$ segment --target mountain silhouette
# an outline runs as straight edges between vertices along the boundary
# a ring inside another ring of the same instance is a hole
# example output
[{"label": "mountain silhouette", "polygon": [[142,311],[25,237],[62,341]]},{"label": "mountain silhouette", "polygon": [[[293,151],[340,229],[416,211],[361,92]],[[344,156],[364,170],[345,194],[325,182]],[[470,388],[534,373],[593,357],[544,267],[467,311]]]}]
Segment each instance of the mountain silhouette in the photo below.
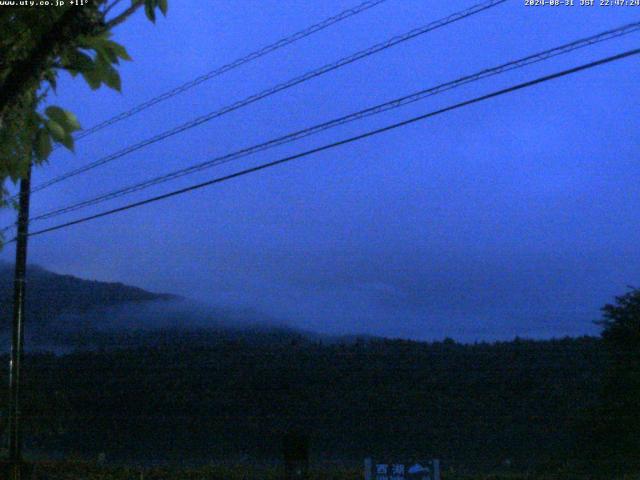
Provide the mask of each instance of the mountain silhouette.
[{"label": "mountain silhouette", "polygon": [[[71,275],[62,275],[51,272],[35,265],[30,265],[27,274],[26,315],[29,325],[45,326],[63,314],[81,314],[98,309],[126,304],[175,300],[180,298],[174,295],[153,293],[139,288],[117,283],[95,281],[81,279]],[[0,263],[0,331],[5,331],[10,328],[13,308],[13,265],[6,263]]]}]

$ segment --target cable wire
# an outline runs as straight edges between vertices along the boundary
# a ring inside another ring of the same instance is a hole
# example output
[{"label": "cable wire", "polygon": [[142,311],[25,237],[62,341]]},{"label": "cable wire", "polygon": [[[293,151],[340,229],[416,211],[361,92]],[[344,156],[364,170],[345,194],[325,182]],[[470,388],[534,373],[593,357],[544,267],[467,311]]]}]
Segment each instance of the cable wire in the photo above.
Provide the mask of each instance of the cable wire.
[{"label": "cable wire", "polygon": [[135,208],[169,198],[263,170],[295,160],[371,137],[379,134],[393,130],[448,112],[467,106],[553,80],[629,57],[640,54],[640,49],[634,49],[612,56],[528,81],[443,108],[377,129],[341,140],[257,166],[226,175],[160,195],[88,216],[29,233],[30,237],[58,230]]},{"label": "cable wire", "polygon": [[353,113],[272,139],[262,143],[233,152],[132,185],[73,204],[46,212],[33,217],[30,222],[41,221],[94,205],[132,193],[169,181],[263,151],[351,122],[404,106],[464,85],[536,63],[598,43],[632,33],[640,30],[640,22],[635,22],[550,49],[471,74],[460,78]]},{"label": "cable wire", "polygon": [[343,11],[318,23],[317,23],[242,57],[193,79],[146,101],[130,109],[103,121],[77,134],[74,139],[79,140],[118,122],[137,114],[155,105],[180,94],[215,77],[223,74],[309,36],[341,21],[379,5],[388,0],[370,0],[362,3],[352,8]]},{"label": "cable wire", "polygon": [[432,22],[425,26],[417,28],[339,60],[333,63],[328,64],[241,100],[213,112],[203,115],[183,124],[101,158],[82,167],[72,170],[32,188],[32,194],[65,180],[110,162],[145,147],[200,125],[211,120],[314,78],[337,69],[414,38],[499,5],[508,0],[489,0],[439,20]]}]

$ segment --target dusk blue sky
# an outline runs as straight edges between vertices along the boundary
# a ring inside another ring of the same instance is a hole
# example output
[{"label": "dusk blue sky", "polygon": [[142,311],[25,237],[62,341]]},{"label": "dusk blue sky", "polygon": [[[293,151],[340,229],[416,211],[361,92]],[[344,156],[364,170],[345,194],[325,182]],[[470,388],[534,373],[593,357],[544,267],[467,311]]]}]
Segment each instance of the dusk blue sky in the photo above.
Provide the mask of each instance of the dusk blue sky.
[{"label": "dusk blue sky", "polygon": [[[600,306],[640,281],[640,161],[640,63],[634,57],[482,103],[359,142],[175,198],[30,239],[30,261],[57,272],[106,281],[119,281],[156,291],[175,293],[220,306],[256,309],[295,326],[327,333],[360,333],[420,339],[440,339],[447,336],[465,341],[594,334]],[[526,7],[523,0],[511,0],[501,6],[397,46],[266,99],[33,195],[32,214],[68,204],[480,70],[639,19],[640,7]],[[223,64],[354,5],[359,0],[227,0],[219,2],[171,0],[168,17],[151,24],[141,14],[116,30],[116,40],[126,45],[134,61],[122,65],[123,94],[104,89],[92,93],[81,79],[61,78],[54,103],[76,112],[83,126],[88,127]],[[379,6],[217,78],[77,143],[75,155],[58,148],[47,166],[34,171],[35,185],[118,149],[383,40],[477,3],[389,0]],[[42,227],[171,190],[381,126],[526,80],[639,46],[639,32],[530,67],[479,82],[385,114],[333,130],[96,207],[36,225]],[[2,259],[12,260],[12,244],[3,251]]]}]

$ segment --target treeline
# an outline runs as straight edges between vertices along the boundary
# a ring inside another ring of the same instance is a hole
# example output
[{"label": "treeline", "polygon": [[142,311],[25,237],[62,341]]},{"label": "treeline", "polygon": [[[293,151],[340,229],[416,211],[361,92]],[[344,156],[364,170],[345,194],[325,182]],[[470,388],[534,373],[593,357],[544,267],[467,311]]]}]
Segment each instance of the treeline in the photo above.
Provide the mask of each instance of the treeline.
[{"label": "treeline", "polygon": [[[49,354],[27,356],[24,412],[27,444],[32,451],[74,454],[92,459],[104,451],[109,460],[126,462],[185,461],[196,462],[222,458],[272,459],[280,457],[280,435],[292,428],[303,431],[310,436],[313,458],[360,462],[365,455],[391,458],[437,456],[446,465],[482,471],[506,468],[521,470],[559,468],[581,455],[585,424],[599,402],[606,356],[601,340],[589,337],[548,341],[519,341],[469,345],[448,341],[432,343],[372,339],[342,343],[313,340],[291,333],[262,343],[241,338],[227,338],[216,343],[199,342],[175,332],[170,341],[154,346],[56,356]],[[6,405],[6,392],[3,388],[1,402]]]}]

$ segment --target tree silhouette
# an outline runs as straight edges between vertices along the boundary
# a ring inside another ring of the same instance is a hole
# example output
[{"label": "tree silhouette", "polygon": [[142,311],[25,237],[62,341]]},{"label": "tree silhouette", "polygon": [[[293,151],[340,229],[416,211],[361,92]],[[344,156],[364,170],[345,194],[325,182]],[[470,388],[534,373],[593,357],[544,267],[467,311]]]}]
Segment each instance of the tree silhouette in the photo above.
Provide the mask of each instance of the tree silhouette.
[{"label": "tree silhouette", "polygon": [[603,319],[597,322],[603,327],[602,336],[608,356],[608,362],[604,375],[600,406],[597,410],[594,420],[594,446],[597,451],[596,458],[603,468],[619,473],[635,471],[640,467],[640,289],[632,288],[628,293],[615,298],[615,303],[606,305],[602,308]]}]

